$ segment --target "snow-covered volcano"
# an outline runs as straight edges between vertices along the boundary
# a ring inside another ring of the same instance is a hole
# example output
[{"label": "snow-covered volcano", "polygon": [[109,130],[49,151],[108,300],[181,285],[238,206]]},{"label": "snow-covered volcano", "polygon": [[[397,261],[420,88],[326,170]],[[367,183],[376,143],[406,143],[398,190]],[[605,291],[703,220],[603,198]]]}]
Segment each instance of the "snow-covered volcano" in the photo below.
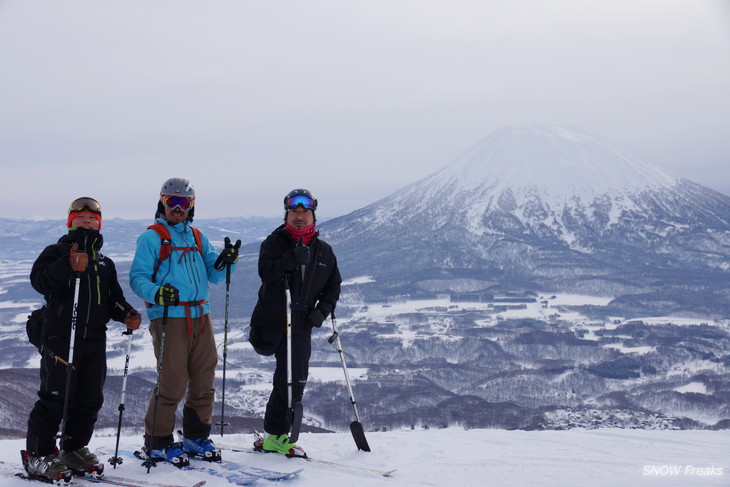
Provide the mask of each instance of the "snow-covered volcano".
[{"label": "snow-covered volcano", "polygon": [[677,185],[678,181],[657,168],[610,148],[594,136],[579,131],[558,127],[536,125],[523,128],[507,127],[492,133],[424,182],[434,191],[459,188],[463,191],[472,191],[481,198],[474,202],[490,206],[495,196],[508,189],[519,192],[531,198],[540,197],[545,201],[558,205],[566,202],[567,198],[587,203],[602,195],[615,195]]},{"label": "snow-covered volcano", "polygon": [[673,285],[705,286],[711,283],[714,290],[722,289],[727,299],[727,272],[730,250],[730,198],[687,180],[672,177],[656,167],[614,149],[596,137],[575,129],[537,125],[526,127],[505,127],[486,137],[437,172],[369,206],[323,225],[323,232],[337,247],[341,262],[350,273],[372,275],[393,285],[390,292],[413,292],[413,287],[445,292],[453,291],[454,282],[465,279],[477,280],[476,289],[517,288],[524,290],[577,289],[611,295],[665,291]]}]

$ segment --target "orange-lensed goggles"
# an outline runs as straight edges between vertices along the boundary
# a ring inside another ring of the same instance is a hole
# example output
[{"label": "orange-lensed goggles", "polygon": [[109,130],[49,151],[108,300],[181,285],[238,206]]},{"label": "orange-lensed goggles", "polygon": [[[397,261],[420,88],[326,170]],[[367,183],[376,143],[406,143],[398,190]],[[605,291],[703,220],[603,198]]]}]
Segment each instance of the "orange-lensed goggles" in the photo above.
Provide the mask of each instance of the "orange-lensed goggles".
[{"label": "orange-lensed goggles", "polygon": [[189,209],[194,206],[194,197],[183,196],[179,195],[161,195],[161,201],[166,208],[173,209],[178,208],[184,211]]},{"label": "orange-lensed goggles", "polygon": [[71,204],[68,211],[69,214],[81,212],[86,211],[97,214],[101,214],[101,207],[98,201],[97,201],[92,198],[85,197],[74,200]]}]

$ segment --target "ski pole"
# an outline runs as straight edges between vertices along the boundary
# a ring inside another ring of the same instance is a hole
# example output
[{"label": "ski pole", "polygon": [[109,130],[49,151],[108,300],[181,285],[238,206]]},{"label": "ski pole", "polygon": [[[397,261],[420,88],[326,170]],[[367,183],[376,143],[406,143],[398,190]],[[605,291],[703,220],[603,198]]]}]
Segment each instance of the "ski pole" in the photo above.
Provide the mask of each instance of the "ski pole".
[{"label": "ski pole", "polygon": [[117,434],[115,452],[114,456],[109,459],[109,462],[115,469],[117,464],[123,464],[123,459],[118,456],[120,436],[123,412],[125,409],[125,401],[127,381],[128,369],[131,351],[131,346],[133,333],[132,329],[128,329],[121,334],[123,335],[127,335],[127,346],[124,371],[123,373],[122,388],[120,403],[118,407],[119,413]]},{"label": "ski pole", "polygon": [[293,444],[298,440],[303,414],[303,407],[301,401],[293,402],[293,383],[292,360],[292,332],[291,311],[292,307],[291,294],[288,278],[285,278],[285,285],[287,318],[286,325],[287,349],[287,380],[288,392],[287,396],[288,402],[287,417],[290,427],[290,440]]},{"label": "ski pole", "polygon": [[[230,287],[231,263],[226,263],[226,297],[224,321],[223,361],[222,391],[221,404],[221,420],[215,425],[220,425],[221,429],[220,433],[221,437],[224,435],[224,427],[230,425],[230,423],[225,421],[225,400],[226,378],[227,354],[227,343],[228,327],[229,307]],[[241,241],[239,238],[233,248],[237,251],[241,244]],[[225,246],[230,245],[230,239],[225,236]],[[221,270],[219,267],[220,263],[216,260],[215,268]]]},{"label": "ski pole", "polygon": [[348,372],[345,358],[339,333],[336,328],[334,310],[331,315],[331,320],[333,328],[333,333],[327,341],[331,344],[336,341],[336,347],[340,357],[344,373],[350,401],[353,407],[355,415],[355,421],[351,422],[350,429],[358,450],[362,450],[367,452],[371,451],[365,436],[364,429],[361,423]]},{"label": "ski pole", "polygon": [[[306,312],[307,306],[301,304],[302,295],[304,288],[304,280],[307,264],[300,264],[301,280],[300,287],[296,304],[293,303],[291,288],[290,283],[287,281],[286,285],[287,289],[287,311],[289,314],[287,318],[288,334],[287,332],[287,348],[289,392],[289,407],[290,441],[294,444],[298,439],[303,417],[303,406],[300,399],[294,402],[293,397],[293,377],[291,360],[292,353],[292,310],[296,310],[302,312]],[[304,238],[301,236],[297,246],[304,246]]]},{"label": "ski pole", "polygon": [[[286,317],[285,330],[287,343],[286,352],[287,376],[287,419],[291,426],[292,422],[293,422],[294,412],[292,405],[293,399],[293,392],[292,353],[292,343],[291,334],[292,330],[291,319],[291,292],[288,277],[284,277],[286,304]],[[291,441],[294,442],[293,438]]]},{"label": "ski pole", "polygon": [[223,391],[221,395],[221,420],[217,423],[221,428],[221,438],[223,435],[223,428],[232,424],[227,422],[226,421],[226,364],[228,361],[228,304],[230,296],[231,276],[231,263],[226,266],[226,311],[225,318],[223,322],[223,383],[222,387]]},{"label": "ski pole", "polygon": [[164,354],[164,346],[168,316],[169,305],[165,304],[163,309],[162,326],[160,341],[160,347],[157,368],[156,386],[154,392],[153,418],[150,436],[151,436],[149,445],[148,459],[142,465],[147,467],[147,474],[149,474],[151,467],[156,465],[151,456],[152,442],[155,436],[158,403],[160,390],[160,379],[162,370]]},{"label": "ski pole", "polygon": [[67,368],[66,385],[64,399],[62,422],[60,433],[56,438],[60,438],[61,442],[65,442],[69,437],[66,432],[68,417],[68,409],[70,401],[72,372],[74,369],[74,355],[76,331],[77,327],[78,309],[80,285],[80,273],[76,271],[75,276],[74,295],[71,319],[71,333],[69,345],[69,356]]},{"label": "ski pole", "polygon": [[224,434],[224,427],[230,425],[230,423],[225,421],[225,397],[226,377],[227,355],[227,345],[228,323],[229,301],[230,273],[231,264],[226,265],[226,302],[225,306],[224,329],[223,354],[223,367],[222,386],[221,409],[221,420],[216,424],[220,425],[220,434],[222,438]]}]

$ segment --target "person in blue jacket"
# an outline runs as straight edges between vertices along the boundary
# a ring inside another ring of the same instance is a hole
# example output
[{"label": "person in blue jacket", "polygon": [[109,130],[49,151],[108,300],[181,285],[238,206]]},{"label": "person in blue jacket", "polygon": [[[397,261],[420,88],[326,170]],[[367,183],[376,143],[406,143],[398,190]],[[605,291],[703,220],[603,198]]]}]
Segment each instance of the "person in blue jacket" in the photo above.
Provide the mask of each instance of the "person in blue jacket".
[{"label": "person in blue jacket", "polygon": [[[172,178],[163,183],[155,221],[139,238],[130,271],[130,284],[133,291],[146,302],[151,334],[156,357],[163,353],[158,398],[153,390],[145,420],[144,452],[151,458],[168,461],[180,467],[189,465],[188,455],[198,455],[206,460],[217,461],[221,459],[220,451],[210,439],[215,390],[214,381],[217,353],[209,310],[209,283],[217,284],[226,281],[225,267],[229,265],[233,271],[238,258],[238,250],[226,239],[226,246],[219,255],[204,234],[191,226],[195,204],[195,190],[187,179]],[[183,442],[175,442],[173,436],[176,409],[185,395],[183,412]],[[163,336],[163,325],[165,309],[168,315]],[[164,352],[160,347],[164,336]]]}]

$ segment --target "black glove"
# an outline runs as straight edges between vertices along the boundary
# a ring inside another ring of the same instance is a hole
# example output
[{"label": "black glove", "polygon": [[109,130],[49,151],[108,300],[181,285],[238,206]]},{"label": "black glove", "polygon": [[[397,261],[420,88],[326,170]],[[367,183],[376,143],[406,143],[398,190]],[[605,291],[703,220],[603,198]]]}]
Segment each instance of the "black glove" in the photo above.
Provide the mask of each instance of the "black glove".
[{"label": "black glove", "polygon": [[298,265],[305,265],[309,263],[310,252],[309,247],[303,244],[303,238],[301,238],[298,244],[291,250],[284,254],[281,260],[282,267],[285,272],[294,272]]},{"label": "black glove", "polygon": [[309,263],[310,255],[310,251],[308,246],[304,245],[304,237],[300,237],[300,239],[297,245],[291,252],[293,252],[294,259],[298,265],[306,265]]},{"label": "black glove", "polygon": [[310,252],[309,247],[301,244],[301,241],[292,251],[294,258],[295,262],[299,265],[305,265],[309,263]]},{"label": "black glove", "polygon": [[231,265],[237,263],[238,257],[238,250],[241,244],[241,239],[237,240],[235,245],[231,244],[231,241],[229,237],[225,237],[224,242],[224,248],[217,259],[214,266],[217,270],[221,270],[227,265]]},{"label": "black glove", "polygon": [[324,314],[317,307],[307,314],[306,319],[309,324],[313,327],[321,327],[325,319]]},{"label": "black glove", "polygon": [[175,287],[168,283],[166,283],[158,289],[155,298],[155,303],[164,306],[175,306],[179,304],[179,291]]}]

